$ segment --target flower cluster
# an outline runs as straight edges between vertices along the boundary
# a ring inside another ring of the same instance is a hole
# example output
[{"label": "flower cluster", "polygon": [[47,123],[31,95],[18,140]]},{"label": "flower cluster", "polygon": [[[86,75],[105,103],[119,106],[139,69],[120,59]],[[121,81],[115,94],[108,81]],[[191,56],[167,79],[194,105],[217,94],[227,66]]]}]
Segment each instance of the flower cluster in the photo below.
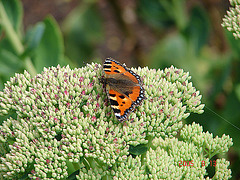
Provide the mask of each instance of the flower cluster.
[{"label": "flower cluster", "polygon": [[[155,179],[205,179],[203,178],[209,179],[208,174],[206,168],[210,166],[215,167],[215,174],[214,179],[227,179],[231,178],[231,171],[227,167],[229,166],[229,162],[224,159],[211,160],[212,157],[217,154],[226,152],[232,145],[232,140],[229,136],[223,135],[220,139],[219,137],[213,138],[212,134],[202,132],[202,128],[197,124],[193,123],[192,125],[185,125],[180,134],[180,138],[165,138],[165,140],[160,137],[156,138],[152,141],[153,145],[147,153],[146,158],[146,162],[145,164],[149,170],[149,177]],[[206,136],[204,135],[209,134]]]},{"label": "flower cluster", "polygon": [[[207,168],[198,166],[193,170],[184,170],[176,163],[182,158],[187,157],[196,161],[201,159],[199,147],[205,147],[201,152],[209,150],[211,155],[221,152],[226,152],[231,144],[231,139],[227,136],[213,139],[211,134],[203,133],[200,127],[186,127],[180,132],[184,142],[178,141],[174,137],[183,125],[182,120],[186,119],[190,113],[202,113],[204,106],[201,102],[201,95],[192,85],[189,74],[180,69],[172,67],[161,70],[143,68],[131,69],[142,76],[147,99],[129,116],[129,120],[121,123],[116,118],[108,102],[106,93],[98,78],[102,75],[102,70],[99,64],[93,64],[82,68],[71,69],[67,67],[58,67],[45,68],[43,72],[35,77],[30,77],[29,73],[17,74],[5,84],[5,89],[0,94],[0,114],[4,120],[0,127],[0,148],[1,153],[0,166],[0,176],[8,179],[27,177],[35,179],[64,179],[68,177],[75,176],[80,179],[98,179],[112,177],[113,179],[134,177],[143,179],[150,178],[156,179],[160,178],[186,176],[187,171],[195,172],[201,170],[201,173]],[[212,138],[208,148],[204,138]],[[194,136],[194,131],[198,131],[200,136]],[[179,152],[179,148],[184,147],[184,153]],[[200,171],[196,176],[202,178]],[[220,173],[223,168],[219,165]],[[219,177],[224,174],[219,173]]]},{"label": "flower cluster", "polygon": [[232,32],[234,36],[236,39],[240,38],[240,7],[240,1],[238,0],[229,0],[230,3],[233,7],[230,8],[228,12],[227,10],[227,15],[224,16],[222,26],[227,28],[228,31]]},{"label": "flower cluster", "polygon": [[[104,170],[100,167],[95,168],[88,171],[85,169],[76,177],[79,179],[100,179],[104,171],[104,175],[111,175],[117,179],[120,177],[123,179],[131,179],[132,176],[136,179],[205,179],[209,179],[207,171],[207,167],[212,166],[215,168],[215,174],[213,179],[227,179],[231,178],[231,170],[228,170],[229,162],[224,159],[213,160],[210,164],[210,160],[215,154],[206,153],[209,146],[215,146],[217,143],[221,144],[225,143],[225,147],[220,145],[215,150],[216,153],[222,153],[226,151],[226,148],[229,148],[232,144],[232,139],[225,135],[221,138],[216,137],[216,138],[210,137],[207,142],[205,142],[208,146],[200,146],[199,144],[195,144],[195,140],[187,140],[182,137],[188,134],[192,137],[195,136],[203,136],[202,127],[194,123],[191,125],[187,125],[180,131],[183,141],[181,141],[176,138],[166,138],[165,141],[162,137],[156,138],[152,141],[152,147],[147,151],[142,161],[138,155],[135,159],[131,155],[126,158],[125,163],[116,163],[112,169],[108,171]],[[195,134],[197,132],[200,134]]]}]

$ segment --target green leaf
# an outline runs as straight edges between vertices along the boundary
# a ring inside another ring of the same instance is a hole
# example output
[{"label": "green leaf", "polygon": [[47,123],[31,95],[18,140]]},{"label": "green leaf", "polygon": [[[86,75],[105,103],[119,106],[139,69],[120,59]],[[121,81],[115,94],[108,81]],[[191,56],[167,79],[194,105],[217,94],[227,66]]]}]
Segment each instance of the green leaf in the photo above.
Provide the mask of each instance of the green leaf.
[{"label": "green leaf", "polygon": [[91,5],[80,6],[73,11],[68,16],[63,24],[63,29],[65,36],[66,51],[66,55],[77,64],[79,65],[83,62],[81,61],[79,62],[80,58],[83,59],[88,59],[93,57],[95,51],[97,46],[101,43],[104,37],[103,30],[103,26],[101,17],[99,15],[98,8],[94,5],[96,4],[89,4]]},{"label": "green leaf", "polygon": [[1,1],[5,10],[10,21],[13,26],[14,30],[19,34],[23,16],[23,11],[21,3],[21,1],[17,0],[3,0]]},{"label": "green leaf", "polygon": [[28,176],[29,172],[27,172],[23,174],[19,179],[20,180],[24,180],[28,179]]},{"label": "green leaf", "polygon": [[235,92],[233,91],[232,93],[228,95],[228,97],[227,101],[225,105],[225,109],[224,109],[222,114],[221,115],[222,118],[219,118],[219,123],[218,121],[219,127],[217,132],[219,136],[220,135],[225,133],[229,135],[233,138],[233,142],[236,149],[240,149],[239,133],[240,121],[239,122],[240,117],[240,113],[239,109],[240,105],[240,101],[239,101],[237,96]]},{"label": "green leaf", "polygon": [[149,55],[152,62],[151,62],[154,67],[158,67],[163,68],[173,65],[178,67],[182,67],[184,65],[183,61],[186,61],[186,59],[188,52],[188,45],[184,37],[179,34],[173,34],[166,37],[162,40],[157,43],[156,44],[152,49],[152,50]]},{"label": "green leaf", "polygon": [[19,69],[23,67],[22,61],[14,54],[11,52],[5,49],[0,49],[0,75],[2,76],[9,77],[13,75],[14,75],[15,72],[19,71]]},{"label": "green leaf", "polygon": [[237,60],[239,60],[240,54],[240,40],[236,39],[235,38],[232,34],[233,33],[226,30],[225,31],[226,35],[230,46],[231,46],[232,53],[234,58]]},{"label": "green leaf", "polygon": [[[58,65],[63,57],[64,48],[63,45],[63,41],[61,33],[56,21],[51,17],[49,17],[44,20],[45,31],[39,44],[36,48],[33,55],[33,59],[37,72],[41,72],[43,68],[43,67],[56,66]],[[36,45],[39,43],[37,42],[40,38],[43,30],[41,26],[43,26],[41,25],[36,29],[38,34],[34,41],[36,42],[32,43]]]},{"label": "green leaf", "polygon": [[[6,115],[1,115],[0,118],[0,125],[2,125],[3,121],[5,121],[10,118],[17,119],[17,115],[16,111],[12,110],[8,111],[8,114]],[[4,88],[0,88],[1,90]],[[1,83],[1,79],[0,81]]]},{"label": "green leaf", "polygon": [[237,84],[235,88],[236,95],[239,101],[240,101],[240,84]]},{"label": "green leaf", "polygon": [[0,40],[0,49],[4,49],[10,51],[15,54],[17,55],[12,45],[10,40],[6,37],[4,37],[4,38]]},{"label": "green leaf", "polygon": [[25,39],[26,42],[25,43],[26,45],[25,50],[23,54],[23,56],[27,56],[27,55],[32,53],[32,51],[34,51],[38,46],[39,45],[44,33],[45,29],[45,24],[41,22],[39,23],[38,23],[32,28],[27,31]]},{"label": "green leaf", "polygon": [[166,28],[170,28],[168,27],[174,25],[174,20],[170,17],[166,11],[166,10],[162,3],[158,0],[150,0],[152,1],[146,0],[140,0],[138,4],[138,8],[137,11],[140,17],[141,18],[148,24],[152,27],[160,30],[165,27]]},{"label": "green leaf", "polygon": [[[8,47],[2,46],[5,48],[0,48],[0,87],[1,91],[4,87],[3,84],[12,76],[17,72],[22,72],[23,67],[23,63],[19,58],[19,57],[12,53],[13,52],[6,48]],[[5,45],[7,44],[5,40],[4,40],[0,43],[0,47],[1,45]]]},{"label": "green leaf", "polygon": [[76,180],[76,178],[77,180],[76,175],[79,175],[79,171],[81,170],[77,170],[71,174],[68,178],[68,180]]},{"label": "green leaf", "polygon": [[130,145],[129,152],[130,154],[135,155],[139,155],[144,154],[147,150],[148,149],[147,146],[148,145],[142,144],[135,146]]},{"label": "green leaf", "polygon": [[186,6],[185,0],[154,0],[148,1],[150,0],[140,0],[138,4],[138,13],[141,18],[148,24],[154,28],[156,28],[158,31],[163,29],[164,28],[169,28],[174,25],[180,30],[184,28],[186,24],[187,20],[185,12],[186,12],[185,8]]},{"label": "green leaf", "polygon": [[202,47],[207,43],[210,31],[209,23],[207,14],[203,9],[199,7],[196,7],[192,9],[191,13],[190,20],[186,29],[184,32],[185,35],[190,42],[192,47],[195,49],[196,54],[199,54]]},{"label": "green leaf", "polygon": [[[4,88],[4,81],[1,77],[0,79],[0,90],[1,92]],[[2,122],[2,117],[0,117],[0,126]]]}]

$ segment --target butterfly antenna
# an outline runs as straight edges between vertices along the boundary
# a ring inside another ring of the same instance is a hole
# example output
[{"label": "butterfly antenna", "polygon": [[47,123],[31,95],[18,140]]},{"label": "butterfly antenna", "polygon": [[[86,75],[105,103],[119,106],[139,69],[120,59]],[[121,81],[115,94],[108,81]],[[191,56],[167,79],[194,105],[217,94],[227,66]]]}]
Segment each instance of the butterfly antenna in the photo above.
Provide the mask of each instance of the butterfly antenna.
[{"label": "butterfly antenna", "polygon": [[207,109],[220,118],[226,122],[240,131],[240,128],[235,125],[220,115],[211,109],[206,106],[205,106]]}]

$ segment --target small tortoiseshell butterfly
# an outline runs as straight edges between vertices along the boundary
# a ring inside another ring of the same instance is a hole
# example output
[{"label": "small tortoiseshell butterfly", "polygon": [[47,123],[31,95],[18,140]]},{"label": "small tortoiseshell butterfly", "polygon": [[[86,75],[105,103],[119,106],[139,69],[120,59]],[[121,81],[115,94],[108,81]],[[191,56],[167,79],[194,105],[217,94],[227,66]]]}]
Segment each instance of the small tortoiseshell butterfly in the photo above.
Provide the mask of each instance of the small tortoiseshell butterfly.
[{"label": "small tortoiseshell butterfly", "polygon": [[146,99],[142,81],[140,76],[135,73],[124,65],[121,64],[115,60],[110,58],[107,58],[104,63],[103,65],[103,69],[104,75],[102,79],[99,80],[105,85],[108,95],[108,98],[115,115],[120,122],[122,122],[128,119],[129,114],[133,111],[134,111],[135,107],[141,105],[144,99]]}]

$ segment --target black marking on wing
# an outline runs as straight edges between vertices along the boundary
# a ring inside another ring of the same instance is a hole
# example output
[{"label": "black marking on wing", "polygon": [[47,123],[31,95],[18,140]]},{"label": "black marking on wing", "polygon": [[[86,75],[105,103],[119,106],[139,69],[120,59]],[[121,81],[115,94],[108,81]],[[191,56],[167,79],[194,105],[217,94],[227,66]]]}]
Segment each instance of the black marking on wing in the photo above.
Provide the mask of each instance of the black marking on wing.
[{"label": "black marking on wing", "polygon": [[115,97],[117,95],[115,94],[109,94],[110,97]]},{"label": "black marking on wing", "polygon": [[111,65],[105,65],[104,63],[103,68],[111,68],[113,66]]},{"label": "black marking on wing", "polygon": [[119,113],[122,112],[118,109],[112,108],[115,114],[116,113]]},{"label": "black marking on wing", "polygon": [[124,99],[125,97],[126,96],[123,95],[119,96],[119,98]]},{"label": "black marking on wing", "polygon": [[129,91],[125,91],[124,94],[128,97],[130,96],[128,95],[133,93]]},{"label": "black marking on wing", "polygon": [[119,104],[117,101],[110,99],[110,104],[114,106],[118,106]]},{"label": "black marking on wing", "polygon": [[114,70],[114,72],[119,73],[121,72],[118,70]]},{"label": "black marking on wing", "polygon": [[111,59],[109,58],[107,58],[104,63],[105,64],[112,64]]}]

